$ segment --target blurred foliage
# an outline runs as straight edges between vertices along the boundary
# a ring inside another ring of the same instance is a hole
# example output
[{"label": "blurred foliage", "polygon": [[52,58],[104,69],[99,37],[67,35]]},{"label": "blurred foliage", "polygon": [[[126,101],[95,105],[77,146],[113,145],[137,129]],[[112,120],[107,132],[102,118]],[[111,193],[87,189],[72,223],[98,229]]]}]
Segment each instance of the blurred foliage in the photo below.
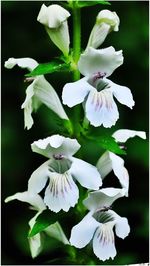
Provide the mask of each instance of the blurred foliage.
[{"label": "blurred foliage", "polygon": [[[110,260],[105,262],[99,261],[93,254],[90,246],[80,250],[72,250],[63,246],[57,241],[49,238],[45,244],[45,252],[40,256],[33,260],[30,255],[27,238],[26,237],[29,229],[28,224],[29,219],[33,216],[33,212],[27,208],[29,206],[20,202],[12,202],[7,205],[3,203],[5,197],[13,194],[19,191],[25,191],[27,187],[27,181],[31,174],[45,159],[36,154],[31,152],[30,145],[34,140],[46,137],[57,132],[57,126],[52,112],[43,106],[34,117],[35,122],[33,128],[29,131],[24,130],[23,112],[20,107],[25,98],[25,85],[23,82],[25,71],[16,67],[11,70],[3,69],[4,61],[11,57],[31,57],[35,59],[40,63],[48,62],[56,56],[60,56],[60,52],[51,42],[45,31],[43,26],[38,23],[36,19],[42,3],[49,4],[53,1],[2,1],[1,5],[2,15],[2,143],[2,246],[2,264],[16,264],[20,265],[27,264],[33,265],[48,264],[77,264],[102,265],[143,263],[148,261],[148,141],[137,138],[132,139],[127,142],[127,155],[123,156],[125,160],[125,165],[129,171],[130,177],[130,185],[129,198],[123,198],[114,203],[114,209],[119,214],[123,216],[128,217],[131,228],[131,233],[124,241],[116,237],[116,246],[118,253],[114,261]],[[133,110],[119,104],[120,118],[116,125],[110,129],[111,133],[120,128],[125,128],[146,131],[148,138],[148,18],[148,1],[110,1],[111,5],[106,7],[99,5],[82,9],[82,48],[85,49],[90,32],[95,22],[96,15],[102,8],[106,8],[116,12],[120,18],[120,29],[118,33],[113,32],[109,35],[101,47],[113,46],[118,50],[122,49],[124,54],[124,64],[118,69],[113,74],[111,78],[116,83],[127,86],[132,90],[136,104]],[[95,143],[83,140],[82,155],[84,159],[91,163],[95,164],[103,151]],[[46,75],[46,77],[61,97],[62,88],[65,83],[71,81],[71,74],[57,73]],[[119,186],[115,176],[111,172],[104,182],[104,186]],[[69,231],[78,221],[75,215],[66,222]],[[70,35],[72,35],[72,22],[70,17],[69,19]],[[73,110],[66,108],[67,113],[71,116]],[[82,187],[79,194],[82,196]],[[78,218],[82,218],[80,213]]]}]

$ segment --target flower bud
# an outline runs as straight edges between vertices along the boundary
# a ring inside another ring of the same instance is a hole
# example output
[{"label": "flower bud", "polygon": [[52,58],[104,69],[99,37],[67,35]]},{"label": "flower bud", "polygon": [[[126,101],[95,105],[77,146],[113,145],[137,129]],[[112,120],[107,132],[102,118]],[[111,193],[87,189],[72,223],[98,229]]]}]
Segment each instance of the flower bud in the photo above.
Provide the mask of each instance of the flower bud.
[{"label": "flower bud", "polygon": [[37,20],[46,27],[46,30],[50,38],[58,48],[62,51],[64,55],[68,55],[70,41],[68,28],[67,19],[70,15],[70,13],[62,7],[56,4],[55,5],[51,5],[48,7],[43,4],[38,15]]},{"label": "flower bud", "polygon": [[112,12],[108,10],[104,10],[100,11],[96,19],[96,22],[91,32],[87,46],[87,47],[92,46],[90,47],[96,48],[100,46],[104,41],[108,34],[109,33],[112,31],[118,31],[119,29],[119,22],[120,22],[119,18],[116,13],[117,12]]}]

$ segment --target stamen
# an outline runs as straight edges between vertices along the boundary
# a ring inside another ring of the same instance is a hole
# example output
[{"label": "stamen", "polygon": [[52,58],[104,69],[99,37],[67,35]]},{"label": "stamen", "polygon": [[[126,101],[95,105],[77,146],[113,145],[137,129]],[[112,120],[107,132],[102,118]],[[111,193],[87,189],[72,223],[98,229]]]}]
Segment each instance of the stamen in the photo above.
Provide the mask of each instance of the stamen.
[{"label": "stamen", "polygon": [[106,72],[98,72],[94,74],[93,78],[93,82],[94,82],[98,79],[102,79],[106,76]]},{"label": "stamen", "polygon": [[125,143],[119,142],[118,143],[119,147],[122,149],[126,150],[128,148],[123,144]]},{"label": "stamen", "polygon": [[96,210],[96,212],[105,212],[113,208],[111,207],[113,206],[105,206],[105,205],[101,207]]},{"label": "stamen", "polygon": [[54,154],[53,157],[55,160],[62,160],[64,157],[64,155],[60,154]]},{"label": "stamen", "polygon": [[24,81],[25,82],[31,82],[35,80],[35,77],[27,77],[29,78],[25,78]]}]

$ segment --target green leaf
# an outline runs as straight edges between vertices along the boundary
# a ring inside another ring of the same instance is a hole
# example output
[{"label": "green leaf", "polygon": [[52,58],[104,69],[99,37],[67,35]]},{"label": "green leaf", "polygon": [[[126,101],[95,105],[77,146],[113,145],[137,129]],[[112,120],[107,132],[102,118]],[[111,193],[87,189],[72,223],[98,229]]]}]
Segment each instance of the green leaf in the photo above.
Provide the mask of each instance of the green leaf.
[{"label": "green leaf", "polygon": [[102,0],[98,1],[100,0],[94,1],[81,1],[79,0],[77,5],[78,5],[79,8],[85,7],[92,6],[99,4],[106,5],[111,5],[108,1]]},{"label": "green leaf", "polygon": [[53,72],[66,71],[70,69],[70,63],[62,63],[62,61],[54,60],[56,61],[51,61],[50,63],[46,63],[40,64],[32,71],[24,76],[29,77],[41,75],[53,73]]},{"label": "green leaf", "polygon": [[50,211],[48,210],[44,210],[37,218],[35,223],[33,227],[30,231],[28,235],[28,237],[32,237],[37,234],[44,230],[45,229],[49,226],[53,224],[57,221],[60,220],[61,222],[61,220],[64,215],[64,213],[60,212],[58,214]]},{"label": "green leaf", "polygon": [[125,151],[119,147],[118,143],[115,140],[112,136],[106,135],[101,135],[99,136],[86,136],[88,139],[95,142],[104,149],[108,150],[117,154],[122,154],[122,155],[124,154],[125,156],[126,152],[127,151]]}]

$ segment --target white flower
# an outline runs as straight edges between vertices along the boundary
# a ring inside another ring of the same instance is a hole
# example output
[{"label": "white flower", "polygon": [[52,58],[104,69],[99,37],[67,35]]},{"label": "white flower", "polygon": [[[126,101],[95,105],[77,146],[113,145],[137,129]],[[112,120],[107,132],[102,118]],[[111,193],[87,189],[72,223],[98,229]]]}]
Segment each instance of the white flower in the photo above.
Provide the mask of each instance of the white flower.
[{"label": "white flower", "polygon": [[105,188],[98,191],[89,193],[88,198],[83,201],[84,204],[90,211],[82,220],[81,222],[72,228],[70,240],[70,244],[78,248],[84,248],[92,239],[93,245],[93,249],[94,253],[100,260],[104,261],[110,258],[114,258],[116,256],[116,252],[114,236],[113,228],[115,227],[115,232],[117,236],[123,239],[129,234],[130,230],[127,219],[118,215],[118,214],[111,210],[109,210],[111,204],[118,198],[124,196],[124,189]]},{"label": "white flower", "polygon": [[[30,230],[32,229],[35,223],[37,218],[46,208],[46,207],[41,197],[37,194],[30,193],[29,191],[24,191],[26,192],[17,193],[12,196],[7,197],[5,200],[6,203],[15,199],[20,201],[29,203],[31,205],[34,210],[38,211],[34,217],[29,221]],[[45,232],[47,236],[53,237],[62,242],[65,244],[69,244],[69,243],[59,223],[57,222],[49,226],[41,232]],[[42,250],[43,247],[41,237],[42,239],[42,237],[41,233],[38,233],[32,237],[29,237],[28,239],[32,258],[34,258],[39,255],[39,254]]]},{"label": "white flower", "polygon": [[37,20],[41,23],[46,27],[46,30],[50,38],[55,44],[64,54],[64,55],[68,55],[69,51],[70,38],[69,37],[68,27],[67,20],[70,15],[70,13],[62,7],[56,4],[48,6],[48,7],[43,4],[38,15]]},{"label": "white flower", "polygon": [[[124,160],[119,156],[110,151],[106,151],[99,159],[96,166],[101,175],[102,179],[104,178],[113,170],[114,173],[117,177],[118,178],[121,185],[125,190],[126,191],[125,195],[128,196],[129,184],[129,175],[127,170],[124,165]],[[121,144],[125,143],[129,138],[133,137],[138,136],[144,139],[146,139],[146,135],[145,132],[141,131],[137,131],[125,129],[120,129],[122,130],[118,130],[112,135],[115,139],[115,140]]]},{"label": "white flower", "polygon": [[62,208],[64,211],[68,211],[70,207],[74,207],[78,200],[79,196],[79,191],[77,186],[74,181],[75,179],[84,187],[95,190],[99,189],[102,184],[100,175],[96,167],[82,160],[73,157],[74,154],[79,150],[80,146],[77,140],[68,138],[58,135],[54,135],[45,139],[33,142],[31,146],[33,151],[43,155],[46,157],[51,158],[44,163],[35,171],[34,171],[29,180],[28,189],[33,193],[39,193],[45,186],[49,179],[49,184],[46,189],[45,194],[44,201],[47,206],[54,212],[59,212]]},{"label": "white flower", "polygon": [[[21,107],[24,111],[24,120],[25,128],[29,129],[32,127],[33,123],[32,112],[37,110],[41,104],[42,103],[44,104],[59,116],[60,118],[69,120],[64,110],[57,94],[53,88],[49,83],[44,77],[43,75],[33,78],[31,84],[27,87],[26,92],[26,98],[24,102]],[[17,65],[22,68],[26,68],[31,71],[36,67],[38,66],[38,64],[34,59],[28,58],[17,58],[19,59],[13,58],[9,58],[5,63],[5,67],[9,69],[13,68],[16,64]]]},{"label": "white flower", "polygon": [[116,104],[113,98],[114,95],[120,103],[132,108],[134,104],[133,98],[130,89],[126,87],[118,85],[114,83],[110,80],[106,78],[112,74],[114,70],[122,64],[123,60],[122,51],[116,52],[113,47],[109,47],[104,49],[97,50],[93,48],[89,47],[81,56],[78,65],[80,71],[85,77],[77,81],[72,83],[68,83],[64,86],[62,95],[63,103],[71,107],[83,102],[84,103],[85,115],[92,125],[96,127],[102,125],[102,123],[104,127],[110,127],[115,124],[119,117],[118,109]]},{"label": "white flower", "polygon": [[112,31],[118,31],[119,24],[120,22],[119,18],[116,13],[109,10],[103,10],[99,12],[97,18],[96,17],[96,22],[91,32],[87,46],[87,48],[89,47],[98,48],[104,41],[108,34]]}]

